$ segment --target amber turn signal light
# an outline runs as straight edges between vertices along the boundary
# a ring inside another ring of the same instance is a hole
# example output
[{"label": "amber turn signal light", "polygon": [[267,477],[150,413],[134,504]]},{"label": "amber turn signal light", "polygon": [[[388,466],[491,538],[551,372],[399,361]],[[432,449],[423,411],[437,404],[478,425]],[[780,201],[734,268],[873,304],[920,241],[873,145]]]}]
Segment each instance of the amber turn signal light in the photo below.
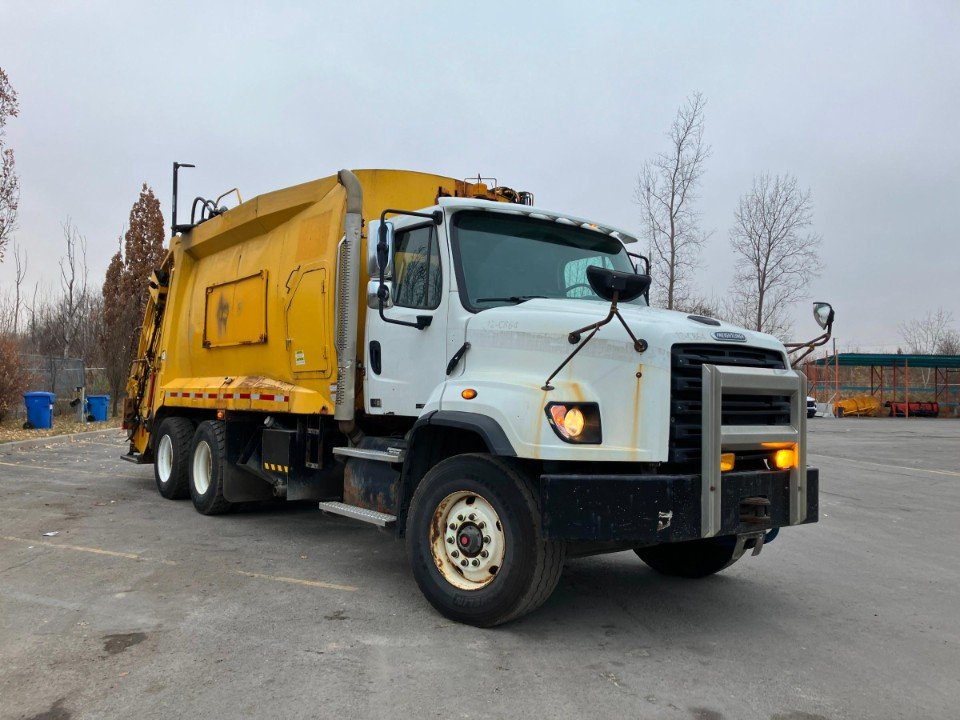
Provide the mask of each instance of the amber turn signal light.
[{"label": "amber turn signal light", "polygon": [[720,468],[721,472],[726,472],[734,469],[736,457],[734,453],[722,453],[720,457]]},{"label": "amber turn signal light", "polygon": [[796,453],[794,449],[781,449],[776,451],[773,457],[773,464],[779,469],[783,470],[792,468],[795,466],[796,458]]}]

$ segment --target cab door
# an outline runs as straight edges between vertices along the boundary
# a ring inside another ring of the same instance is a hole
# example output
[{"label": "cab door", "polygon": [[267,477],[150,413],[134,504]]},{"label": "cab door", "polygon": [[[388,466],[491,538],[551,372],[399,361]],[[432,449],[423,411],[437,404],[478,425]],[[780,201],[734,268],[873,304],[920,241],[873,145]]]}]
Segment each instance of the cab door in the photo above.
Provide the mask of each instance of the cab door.
[{"label": "cab door", "polygon": [[[365,408],[367,413],[419,416],[433,396],[438,402],[446,376],[447,352],[446,323],[450,269],[446,240],[441,227],[418,219],[398,219],[395,224],[389,301],[385,302],[382,319],[376,299],[368,303],[365,337]],[[429,325],[421,329],[409,325],[393,324],[391,320],[414,324],[421,317],[429,317]],[[371,286],[375,291],[376,283],[371,277]],[[375,236],[367,242],[377,242]]]}]

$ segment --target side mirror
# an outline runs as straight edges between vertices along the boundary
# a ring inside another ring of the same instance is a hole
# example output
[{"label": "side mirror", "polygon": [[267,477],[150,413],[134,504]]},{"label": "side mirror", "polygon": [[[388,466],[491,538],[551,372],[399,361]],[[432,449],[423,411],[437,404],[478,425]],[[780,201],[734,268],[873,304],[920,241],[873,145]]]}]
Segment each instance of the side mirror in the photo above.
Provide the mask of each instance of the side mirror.
[{"label": "side mirror", "polygon": [[367,241],[368,273],[371,278],[379,278],[380,269],[383,268],[385,279],[392,278],[394,239],[394,226],[392,222],[370,221]]},{"label": "side mirror", "polygon": [[813,306],[813,312],[815,320],[822,329],[825,329],[833,323],[835,315],[833,308],[829,303],[823,302],[815,302]]},{"label": "side mirror", "polygon": [[[627,251],[628,256],[630,257],[636,274],[643,275],[650,275],[650,261],[646,256],[639,254]],[[643,268],[641,271],[641,263]],[[634,260],[638,261],[640,262],[635,262]]]},{"label": "side mirror", "polygon": [[379,308],[381,298],[383,298],[383,308],[389,308],[393,307],[393,282],[386,279],[382,287],[377,279],[371,278],[368,283],[366,296],[368,307],[375,310]]}]

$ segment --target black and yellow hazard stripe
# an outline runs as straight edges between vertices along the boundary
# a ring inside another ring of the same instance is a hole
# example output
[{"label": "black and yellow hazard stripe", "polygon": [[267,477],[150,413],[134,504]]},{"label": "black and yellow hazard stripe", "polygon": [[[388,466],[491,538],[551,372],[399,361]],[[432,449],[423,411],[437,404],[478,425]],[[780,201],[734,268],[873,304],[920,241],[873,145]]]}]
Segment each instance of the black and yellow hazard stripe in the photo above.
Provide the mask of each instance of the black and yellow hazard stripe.
[{"label": "black and yellow hazard stripe", "polygon": [[264,462],[263,464],[265,469],[275,472],[280,472],[289,473],[289,466],[271,463]]}]

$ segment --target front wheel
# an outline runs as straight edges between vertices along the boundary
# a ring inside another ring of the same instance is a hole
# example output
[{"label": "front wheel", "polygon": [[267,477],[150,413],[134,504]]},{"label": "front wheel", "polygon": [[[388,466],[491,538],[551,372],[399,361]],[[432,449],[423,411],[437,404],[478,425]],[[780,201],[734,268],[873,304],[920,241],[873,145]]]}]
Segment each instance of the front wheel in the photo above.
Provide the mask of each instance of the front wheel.
[{"label": "front wheel", "polygon": [[483,454],[450,457],[429,471],[418,486],[411,503],[406,529],[409,559],[416,582],[430,603],[447,618],[479,627],[491,627],[519,617],[539,607],[553,591],[559,579],[565,555],[564,543],[544,540],[540,526],[540,513],[534,486],[520,471],[503,460]]},{"label": "front wheel", "polygon": [[702,578],[716,573],[730,566],[738,559],[735,555],[737,536],[722,536],[684,542],[663,544],[650,547],[638,548],[634,550],[641,560],[657,572],[663,575],[690,578]]}]

